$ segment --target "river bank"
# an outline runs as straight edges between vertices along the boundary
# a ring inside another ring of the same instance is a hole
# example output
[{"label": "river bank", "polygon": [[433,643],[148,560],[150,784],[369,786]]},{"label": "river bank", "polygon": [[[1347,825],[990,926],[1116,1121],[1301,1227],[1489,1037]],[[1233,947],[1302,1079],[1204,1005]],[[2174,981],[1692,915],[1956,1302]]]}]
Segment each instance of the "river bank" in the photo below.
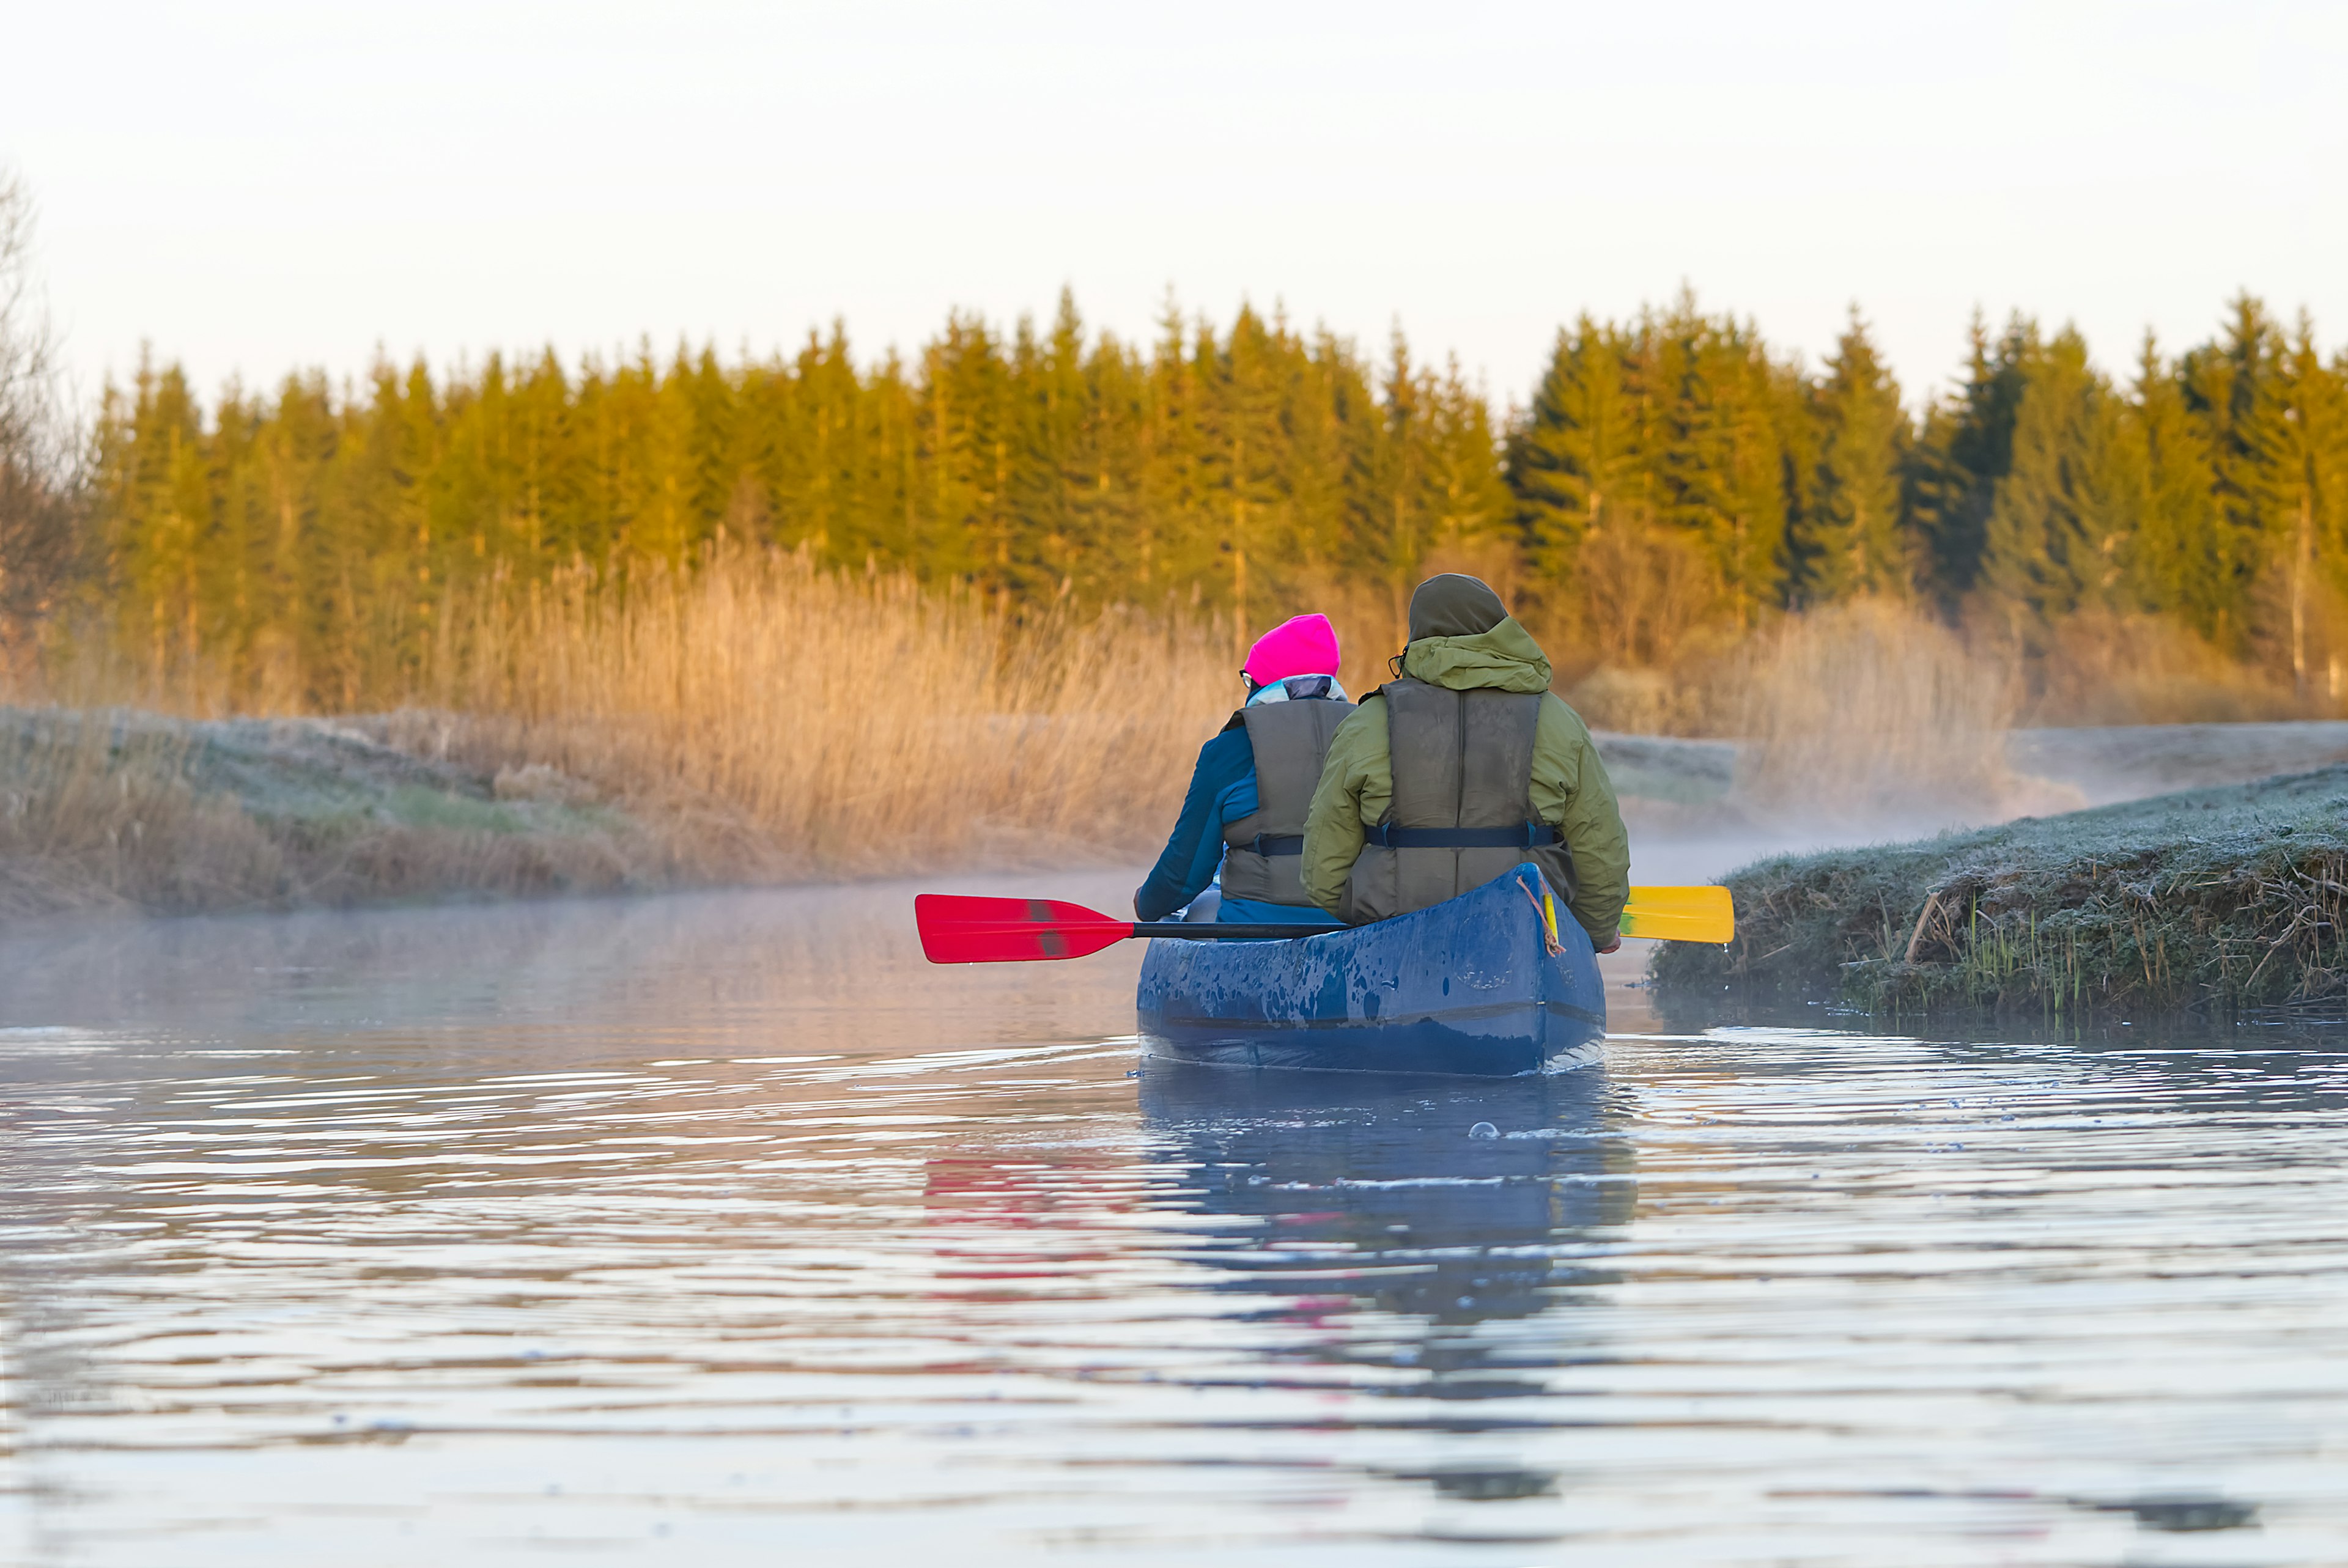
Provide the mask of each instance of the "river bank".
[{"label": "river bank", "polygon": [[[957,811],[936,800],[939,756],[905,762],[893,730],[858,793],[833,778],[860,743],[845,733],[821,737],[827,761],[803,794],[694,786],[685,769],[645,765],[640,738],[614,733],[600,746],[566,729],[551,736],[499,720],[418,709],[358,716],[188,721],[133,711],[0,708],[0,921],[68,912],[184,914],[833,882],[884,876],[1140,865],[1153,856],[1185,772],[1154,764],[1141,773],[1117,813],[1077,813],[1078,799],[1022,793],[1021,784],[1059,781],[1063,753],[1082,750],[1094,774],[1081,798],[1101,794],[1117,748],[1086,746],[1070,720],[1008,718],[955,728],[963,776],[988,781]],[[1649,881],[1702,881],[1761,853],[1915,835],[1950,823],[1895,798],[1829,814],[1746,788],[1747,749],[1733,742],[1601,733],[1596,735]],[[2011,788],[1973,804],[1974,825],[2192,785],[2216,785],[2348,759],[2348,724],[2305,723],[2016,731],[2003,742]],[[1152,751],[1169,760],[1199,738],[1169,720]],[[921,812],[877,796],[919,794]],[[927,825],[901,830],[890,824],[910,815]]]},{"label": "river bank", "polygon": [[427,715],[185,722],[141,712],[0,709],[0,920],[72,912],[174,914],[653,889],[709,879],[719,863],[713,847],[727,841],[751,869],[779,870],[747,834],[649,819],[550,766],[486,764],[450,749],[453,726]]},{"label": "river bank", "polygon": [[[646,770],[572,772],[538,759],[495,721],[416,710],[374,715],[189,721],[140,712],[0,708],[0,921],[65,913],[180,915],[783,885],[913,874],[1138,866],[1156,853],[1159,813],[1139,811],[1091,838],[983,815],[844,861],[836,848],[870,835],[820,819],[806,825],[833,842],[830,855],[714,791],[632,788]],[[1600,741],[1632,819],[1665,831],[1681,823],[1733,822],[1734,745],[1610,734]],[[1004,724],[973,740],[1002,771],[1015,770],[1049,721]]]},{"label": "river bank", "polygon": [[1914,841],[1770,856],[1727,877],[1736,903],[1738,938],[1726,948],[1666,944],[1653,962],[1654,983],[1667,997],[1737,990],[1758,998],[1829,999],[1896,1015],[1972,1009],[2130,1018],[2338,1002],[2348,991],[2348,764],[2289,776],[2174,794]]}]

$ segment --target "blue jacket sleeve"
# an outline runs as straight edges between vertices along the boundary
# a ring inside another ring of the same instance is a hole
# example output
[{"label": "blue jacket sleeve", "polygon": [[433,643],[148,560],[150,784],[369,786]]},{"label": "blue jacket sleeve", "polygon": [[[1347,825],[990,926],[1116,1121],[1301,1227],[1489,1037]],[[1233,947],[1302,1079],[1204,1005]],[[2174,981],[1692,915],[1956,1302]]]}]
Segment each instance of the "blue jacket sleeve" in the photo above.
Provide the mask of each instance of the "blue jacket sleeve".
[{"label": "blue jacket sleeve", "polygon": [[1177,824],[1156,864],[1136,896],[1137,914],[1145,920],[1162,919],[1197,897],[1211,881],[1223,852],[1222,827],[1230,809],[1244,803],[1243,815],[1254,809],[1252,750],[1244,728],[1229,728],[1202,746]]}]

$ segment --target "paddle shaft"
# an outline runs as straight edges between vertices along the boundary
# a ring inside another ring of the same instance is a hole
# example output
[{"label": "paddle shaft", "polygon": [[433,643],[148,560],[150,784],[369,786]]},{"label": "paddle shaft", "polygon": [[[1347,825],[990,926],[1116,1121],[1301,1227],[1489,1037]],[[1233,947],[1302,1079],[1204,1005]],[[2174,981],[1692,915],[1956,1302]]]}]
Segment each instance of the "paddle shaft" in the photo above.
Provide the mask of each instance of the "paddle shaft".
[{"label": "paddle shaft", "polygon": [[1339,924],[1272,923],[1155,922],[1132,922],[1130,930],[1135,938],[1162,938],[1186,939],[1281,939],[1335,933],[1352,928]]}]

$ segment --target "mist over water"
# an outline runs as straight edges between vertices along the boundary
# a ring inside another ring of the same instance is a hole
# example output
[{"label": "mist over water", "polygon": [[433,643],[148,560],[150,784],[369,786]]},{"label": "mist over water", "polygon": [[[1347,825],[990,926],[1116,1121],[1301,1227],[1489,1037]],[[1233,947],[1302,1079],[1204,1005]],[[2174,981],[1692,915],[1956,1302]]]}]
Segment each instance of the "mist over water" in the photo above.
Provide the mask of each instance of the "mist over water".
[{"label": "mist over water", "polygon": [[[1489,1083],[1167,1071],[1136,1061],[1132,945],[1078,963],[938,970],[919,960],[907,885],[458,909],[83,926],[0,941],[0,1563],[118,1565],[482,1563],[544,1560],[739,1563],[2265,1563],[2348,1560],[2347,1040],[2281,1030],[1910,1039],[1817,1010],[1782,1021],[1659,1020],[1619,961],[1607,1065],[1555,1080]],[[1130,876],[1024,878],[1022,888],[1116,908]],[[1704,848],[1642,849],[1643,881],[1704,874]]]}]

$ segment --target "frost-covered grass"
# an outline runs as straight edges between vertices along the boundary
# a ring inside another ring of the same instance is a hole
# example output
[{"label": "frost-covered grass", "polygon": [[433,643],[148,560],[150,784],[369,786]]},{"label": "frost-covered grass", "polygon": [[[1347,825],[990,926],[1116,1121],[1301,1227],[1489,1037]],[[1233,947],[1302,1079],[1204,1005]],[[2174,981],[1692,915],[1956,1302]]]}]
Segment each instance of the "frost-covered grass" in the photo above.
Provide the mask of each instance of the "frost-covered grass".
[{"label": "frost-covered grass", "polygon": [[1726,879],[1736,901],[1738,940],[1725,948],[1665,944],[1654,966],[1657,985],[1680,990],[1731,985],[1788,994],[1826,994],[1892,1013],[1964,1008],[2139,1016],[2194,1009],[2235,1009],[2337,999],[2348,990],[2348,764],[2261,783],[2198,790],[1914,842],[1776,857],[1743,868]]},{"label": "frost-covered grass", "polygon": [[391,744],[389,733],[429,726],[398,719],[335,723],[312,720],[182,722],[149,714],[0,708],[0,920],[73,910],[128,909],[166,913],[609,890],[715,879],[662,833],[546,768],[494,771],[434,755],[429,735]]}]

